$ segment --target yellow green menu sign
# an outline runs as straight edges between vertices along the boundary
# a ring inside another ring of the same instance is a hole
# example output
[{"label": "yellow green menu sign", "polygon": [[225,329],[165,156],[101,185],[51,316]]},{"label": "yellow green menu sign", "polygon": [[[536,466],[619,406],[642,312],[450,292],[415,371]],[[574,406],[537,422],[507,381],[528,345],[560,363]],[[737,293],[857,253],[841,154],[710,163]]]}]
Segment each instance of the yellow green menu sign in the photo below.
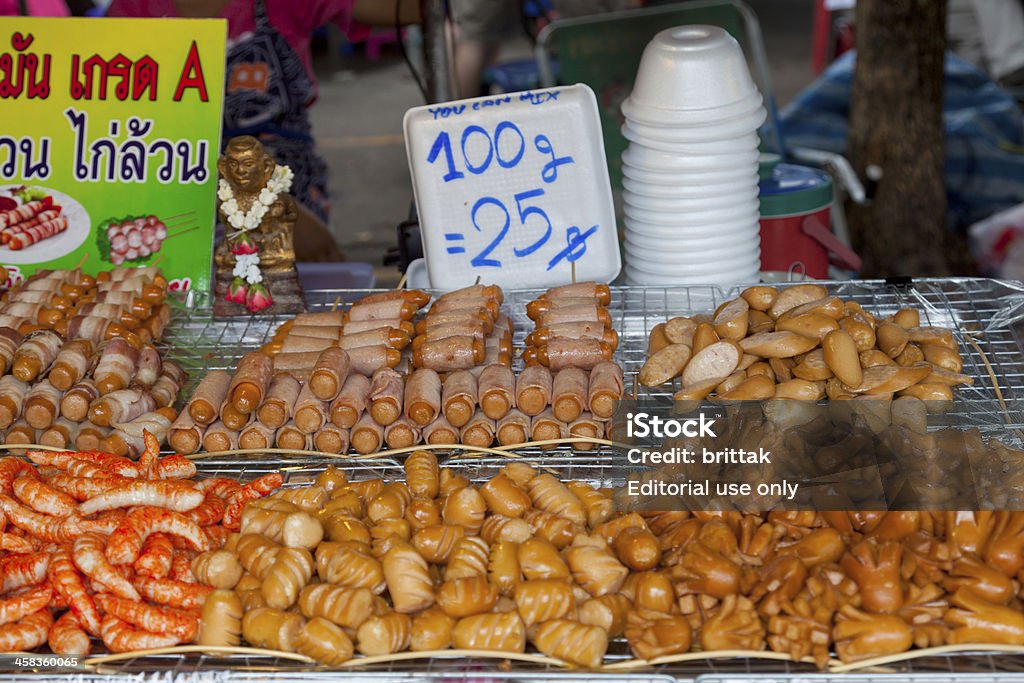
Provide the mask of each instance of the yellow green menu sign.
[{"label": "yellow green menu sign", "polygon": [[160,265],[175,290],[209,288],[225,68],[226,22],[222,20],[30,18],[0,16],[0,263],[9,269],[11,286],[39,269],[81,267],[93,272],[117,266]]}]

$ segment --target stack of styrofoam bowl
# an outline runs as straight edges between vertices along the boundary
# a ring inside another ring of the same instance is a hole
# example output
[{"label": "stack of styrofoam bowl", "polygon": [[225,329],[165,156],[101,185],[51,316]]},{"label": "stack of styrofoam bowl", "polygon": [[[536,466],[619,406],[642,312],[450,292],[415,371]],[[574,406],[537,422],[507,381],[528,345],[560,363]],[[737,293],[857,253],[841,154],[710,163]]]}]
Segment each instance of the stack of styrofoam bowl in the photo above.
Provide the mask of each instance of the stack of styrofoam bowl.
[{"label": "stack of styrofoam bowl", "polygon": [[728,286],[757,280],[760,267],[758,184],[758,129],[766,117],[761,94],[753,82],[739,44],[726,31],[712,26],[688,25],[662,31],[646,46],[631,95],[621,105],[626,120],[622,131],[630,144],[622,156],[626,275],[630,283],[646,285],[709,284]]}]

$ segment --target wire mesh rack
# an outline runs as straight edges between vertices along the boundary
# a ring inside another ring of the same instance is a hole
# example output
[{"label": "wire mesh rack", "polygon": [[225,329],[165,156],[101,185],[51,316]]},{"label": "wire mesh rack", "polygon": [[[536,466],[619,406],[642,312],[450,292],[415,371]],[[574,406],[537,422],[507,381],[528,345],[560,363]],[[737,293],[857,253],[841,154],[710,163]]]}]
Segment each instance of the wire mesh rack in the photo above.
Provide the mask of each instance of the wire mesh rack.
[{"label": "wire mesh rack", "polygon": [[[569,680],[636,681],[703,680],[726,683],[755,679],[786,681],[876,680],[882,683],[924,680],[1024,680],[1024,656],[986,653],[921,658],[887,666],[884,671],[841,675],[818,672],[812,665],[774,660],[714,657],[627,673],[579,674],[542,665],[469,658],[437,658],[328,670],[287,660],[256,656],[214,656],[199,654],[141,657],[103,665],[97,670],[61,670],[60,680],[167,681],[359,680],[388,681],[430,680],[475,681],[526,681]],[[920,310],[923,324],[952,328],[964,359],[964,373],[974,378],[974,385],[960,389],[951,414],[959,422],[1014,441],[1013,430],[1024,428],[1024,413],[1018,401],[1024,394],[1024,347],[1018,309],[1024,310],[1024,290],[1007,283],[981,279],[925,279],[897,285],[876,281],[826,283],[832,293],[859,303],[878,317],[910,305]],[[232,369],[243,354],[264,344],[287,316],[253,316],[213,319],[208,297],[194,294],[176,304],[163,343],[168,355],[182,363],[191,376],[184,395],[188,395],[207,370]],[[621,341],[615,357],[624,369],[628,388],[646,358],[647,339],[652,327],[674,316],[708,312],[740,292],[707,287],[614,288],[609,308]],[[201,476],[230,476],[248,480],[272,471],[284,472],[287,486],[307,484],[329,465],[339,465],[338,459],[310,455],[299,459],[268,453],[254,456],[212,455],[196,460]],[[583,480],[596,486],[621,485],[622,475],[609,448],[576,454],[569,446],[551,450],[521,449],[509,455],[565,479]],[[505,461],[495,456],[453,451],[436,453],[443,466],[455,466],[473,482],[493,477]],[[343,462],[351,479],[404,477],[401,456]],[[525,315],[525,304],[541,293],[535,290],[506,291],[505,309],[515,323],[514,343],[519,349],[534,323]],[[346,307],[370,291],[307,291],[307,307],[312,311]],[[0,660],[0,681],[39,680],[39,676],[56,677],[56,670],[27,673]],[[624,642],[616,641],[609,648],[608,661],[630,657]],[[668,396],[675,388],[662,386],[652,393]],[[1005,407],[997,401],[997,393],[1005,399]]]},{"label": "wire mesh rack", "polygon": [[[894,284],[883,281],[841,281],[825,283],[833,294],[858,303],[879,318],[908,306],[920,310],[922,324],[952,328],[964,360],[963,372],[974,379],[973,385],[958,388],[953,410],[945,415],[945,423],[1007,432],[1024,428],[1024,339],[1020,320],[1024,319],[1024,289],[1007,282],[974,278],[937,278]],[[260,347],[289,316],[246,316],[234,318],[213,318],[208,296],[195,293],[175,307],[163,341],[171,357],[179,360],[191,376],[183,394],[187,396],[205,373],[213,369],[233,369],[242,355]],[[614,357],[624,369],[629,391],[635,387],[635,375],[647,358],[647,340],[652,328],[671,317],[711,312],[721,303],[740,294],[738,290],[724,291],[714,287],[691,286],[668,288],[613,288],[609,311],[621,341]],[[542,290],[516,290],[506,292],[504,310],[514,321],[514,347],[522,349],[525,337],[535,326],[525,313],[526,304],[538,296]],[[343,309],[372,290],[317,290],[306,292],[307,306],[312,311]],[[639,388],[640,394],[667,397],[680,387],[675,384],[653,389]],[[1005,400],[1005,408],[997,399],[1000,394]],[[936,419],[935,426],[943,426],[943,419]]]}]

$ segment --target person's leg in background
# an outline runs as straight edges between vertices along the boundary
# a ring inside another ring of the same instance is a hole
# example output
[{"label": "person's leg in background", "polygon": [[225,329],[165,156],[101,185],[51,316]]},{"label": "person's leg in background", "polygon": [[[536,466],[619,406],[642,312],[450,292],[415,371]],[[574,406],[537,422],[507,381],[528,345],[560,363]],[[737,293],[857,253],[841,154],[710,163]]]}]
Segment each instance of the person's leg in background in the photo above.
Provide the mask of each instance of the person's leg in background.
[{"label": "person's leg in background", "polygon": [[454,67],[458,97],[466,98],[480,95],[483,71],[496,59],[502,40],[519,26],[519,0],[451,0],[450,4],[454,26]]}]

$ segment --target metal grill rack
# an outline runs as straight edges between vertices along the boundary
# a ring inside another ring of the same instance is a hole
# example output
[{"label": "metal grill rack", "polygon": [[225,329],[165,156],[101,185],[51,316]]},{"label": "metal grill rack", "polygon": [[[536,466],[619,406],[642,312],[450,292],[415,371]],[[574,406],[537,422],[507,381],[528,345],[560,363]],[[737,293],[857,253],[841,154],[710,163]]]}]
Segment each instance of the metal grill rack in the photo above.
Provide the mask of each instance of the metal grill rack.
[{"label": "metal grill rack", "polygon": [[[248,656],[215,657],[199,654],[137,658],[104,665],[94,672],[80,671],[26,673],[0,661],[0,682],[56,678],[93,683],[114,678],[117,682],[194,681],[323,681],[345,679],[375,681],[447,680],[460,681],[607,681],[656,682],[678,680],[703,680],[709,683],[738,683],[742,681],[876,681],[880,683],[946,680],[1024,681],[1024,656],[982,653],[922,658],[885,667],[884,671],[859,674],[818,673],[811,665],[760,659],[707,659],[627,673],[585,674],[520,663],[505,666],[494,660],[439,658],[327,671],[288,660]],[[975,378],[973,387],[960,388],[951,417],[961,425],[971,425],[1014,442],[1013,430],[1024,429],[1024,346],[1020,321],[1024,319],[1024,290],[1007,283],[980,279],[924,279],[903,286],[874,281],[827,283],[832,293],[856,301],[879,317],[910,305],[921,311],[923,324],[952,327],[965,363],[963,372]],[[181,362],[191,376],[184,395],[189,395],[206,370],[233,369],[241,355],[264,344],[286,316],[256,316],[217,320],[211,316],[209,297],[194,294],[176,304],[163,344],[169,356]],[[610,310],[621,341],[615,359],[624,367],[628,390],[646,357],[647,339],[651,328],[673,316],[708,312],[740,292],[707,287],[614,288]],[[196,460],[201,476],[232,476],[248,480],[271,471],[284,471],[287,486],[306,484],[336,459],[310,456],[299,459],[270,454],[255,456],[211,456]],[[552,450],[520,449],[517,458],[565,479],[583,480],[601,487],[621,483],[611,450],[575,454],[567,446]],[[498,457],[438,452],[442,465],[458,466],[461,473],[476,482],[494,475],[503,462]],[[401,456],[345,462],[351,479],[404,477]],[[525,305],[541,292],[536,290],[506,292],[505,310],[514,320],[518,349],[534,324],[525,316]],[[313,311],[344,307],[370,291],[307,291],[307,306]],[[984,360],[990,364],[1007,407],[1000,408]],[[608,660],[628,658],[624,642],[613,642]],[[656,389],[655,395],[669,395],[675,388]]]},{"label": "metal grill rack", "polygon": [[[953,411],[935,423],[974,426],[995,433],[1024,429],[1024,325],[1024,290],[1009,283],[986,279],[962,278],[954,279],[920,279],[906,285],[894,285],[879,281],[845,281],[826,283],[833,294],[858,303],[880,318],[907,306],[920,310],[923,324],[952,328],[964,360],[963,372],[974,378],[973,386],[959,388]],[[233,369],[241,356],[265,343],[287,316],[250,316],[214,320],[208,296],[194,294],[175,308],[163,343],[191,374],[184,395],[188,395],[207,370]],[[714,287],[693,286],[669,288],[613,288],[610,310],[614,327],[621,335],[615,358],[624,368],[628,391],[633,389],[633,378],[645,361],[648,336],[652,327],[674,316],[708,313],[726,300],[738,296],[739,290],[723,291]],[[514,345],[519,350],[535,325],[525,314],[525,305],[540,294],[541,290],[506,291],[504,310],[514,320]],[[341,309],[371,292],[367,290],[319,290],[307,292],[307,305],[311,311]],[[1008,409],[1002,411],[984,360],[988,360]],[[670,396],[679,386],[671,385],[654,389],[638,388],[652,396]],[[517,370],[522,360],[515,359]]]}]

